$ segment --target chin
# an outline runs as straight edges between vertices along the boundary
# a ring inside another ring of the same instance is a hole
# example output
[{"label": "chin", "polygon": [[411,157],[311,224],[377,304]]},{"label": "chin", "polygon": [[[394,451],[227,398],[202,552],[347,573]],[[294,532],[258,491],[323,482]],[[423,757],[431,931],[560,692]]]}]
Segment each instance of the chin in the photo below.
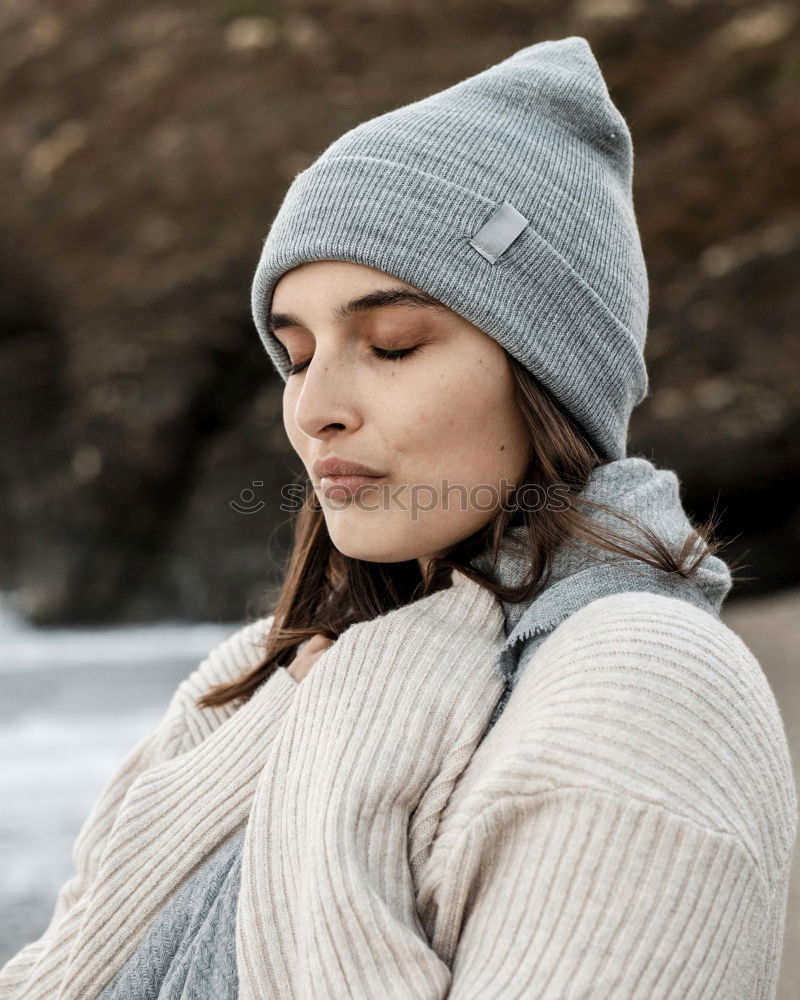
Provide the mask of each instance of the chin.
[{"label": "chin", "polygon": [[328,529],[331,540],[336,549],[349,558],[372,562],[392,563],[405,561],[418,558],[418,546],[409,546],[409,534],[407,526],[401,526],[395,534],[389,525],[374,523],[367,526],[338,519],[335,523],[328,523]]},{"label": "chin", "polygon": [[368,562],[383,563],[396,563],[416,558],[416,554],[408,554],[384,543],[371,546],[362,541],[357,544],[342,542],[340,545],[332,535],[333,544],[338,551],[349,558]]}]

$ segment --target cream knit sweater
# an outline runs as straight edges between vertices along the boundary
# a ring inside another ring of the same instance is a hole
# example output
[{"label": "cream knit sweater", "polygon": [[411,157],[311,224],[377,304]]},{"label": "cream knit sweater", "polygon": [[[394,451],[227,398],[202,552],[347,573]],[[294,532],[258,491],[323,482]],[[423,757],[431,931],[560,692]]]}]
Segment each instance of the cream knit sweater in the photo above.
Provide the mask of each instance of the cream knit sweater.
[{"label": "cream knit sweater", "polygon": [[84,824],[74,847],[75,876],[61,888],[49,928],[0,970],[0,997],[6,1000],[92,1000],[121,967],[175,887],[233,830],[246,823],[236,935],[241,1000],[280,998],[417,998],[581,1000],[764,1000],[774,997],[781,950],[791,854],[797,827],[797,799],[782,719],[761,667],[740,639],[714,616],[677,599],[639,591],[600,597],[566,619],[532,655],[496,725],[481,739],[503,685],[493,661],[504,638],[502,610],[492,595],[456,571],[452,587],[374,620],[350,627],[298,683],[281,667],[242,708],[197,709],[198,694],[255,666],[261,653],[253,644],[272,618],[249,624],[223,643],[179,686],[159,727],[128,754]]}]

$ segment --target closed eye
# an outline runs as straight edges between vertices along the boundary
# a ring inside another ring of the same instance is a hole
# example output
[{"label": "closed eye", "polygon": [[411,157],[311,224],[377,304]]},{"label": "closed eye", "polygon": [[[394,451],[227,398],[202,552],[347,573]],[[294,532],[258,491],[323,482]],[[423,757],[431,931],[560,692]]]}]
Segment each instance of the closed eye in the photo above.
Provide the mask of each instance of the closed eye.
[{"label": "closed eye", "polygon": [[[384,360],[400,360],[413,354],[420,350],[420,345],[411,348],[390,350],[380,348],[373,345],[370,349],[377,358]],[[311,359],[290,366],[289,375],[299,374],[307,367]]]},{"label": "closed eye", "polygon": [[417,346],[406,349],[399,349],[391,350],[378,348],[373,346],[371,349],[376,357],[388,360],[398,360],[416,353],[420,348],[418,344]]}]

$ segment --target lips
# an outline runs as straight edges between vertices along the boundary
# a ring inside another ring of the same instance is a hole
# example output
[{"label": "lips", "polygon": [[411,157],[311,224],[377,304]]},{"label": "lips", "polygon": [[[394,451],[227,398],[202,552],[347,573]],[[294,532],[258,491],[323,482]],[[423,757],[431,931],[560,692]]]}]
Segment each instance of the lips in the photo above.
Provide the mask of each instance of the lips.
[{"label": "lips", "polygon": [[323,460],[317,460],[312,465],[313,473],[320,478],[350,476],[381,478],[383,473],[362,463],[335,457],[330,457]]},{"label": "lips", "polygon": [[380,482],[382,477],[371,477],[355,475],[321,477],[320,484],[321,490],[326,498],[341,499],[352,497],[361,489]]}]

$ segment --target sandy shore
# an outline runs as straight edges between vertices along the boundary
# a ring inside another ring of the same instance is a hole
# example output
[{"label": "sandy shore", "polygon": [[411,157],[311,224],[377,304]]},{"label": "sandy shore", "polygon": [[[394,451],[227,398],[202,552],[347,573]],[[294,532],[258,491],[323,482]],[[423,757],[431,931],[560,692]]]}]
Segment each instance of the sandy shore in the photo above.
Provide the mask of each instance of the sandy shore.
[{"label": "sandy shore", "polygon": [[[742,638],[760,662],[774,692],[782,715],[791,753],[796,780],[800,779],[800,587],[774,596],[751,598],[723,608],[722,620]],[[789,897],[783,956],[777,1000],[794,1000],[800,996],[800,851],[795,846],[793,874]]]}]

